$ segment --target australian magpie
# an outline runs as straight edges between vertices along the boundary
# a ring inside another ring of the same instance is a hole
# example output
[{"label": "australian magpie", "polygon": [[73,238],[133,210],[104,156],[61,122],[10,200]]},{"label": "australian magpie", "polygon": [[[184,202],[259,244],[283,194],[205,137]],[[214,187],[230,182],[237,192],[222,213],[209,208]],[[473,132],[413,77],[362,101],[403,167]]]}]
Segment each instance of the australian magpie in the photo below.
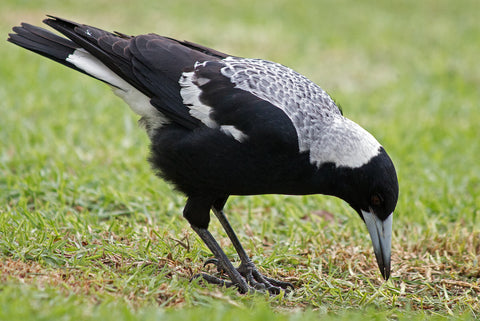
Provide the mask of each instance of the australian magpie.
[{"label": "australian magpie", "polygon": [[[168,181],[188,197],[183,215],[216,257],[209,262],[228,275],[229,281],[206,274],[199,275],[207,281],[228,286],[237,286],[242,293],[259,288],[273,293],[292,287],[290,283],[273,279],[260,274],[243,248],[224,214],[223,209],[229,195],[287,194],[295,195],[322,194],[336,196],[347,202],[363,219],[369,232],[380,271],[384,279],[388,279],[390,274],[392,218],[398,197],[398,183],[394,165],[384,149],[374,137],[361,127],[345,117],[328,94],[310,80],[285,66],[265,60],[236,57],[187,41],[181,41],[153,34],[130,36],[117,32],[113,33],[56,17],[50,16],[43,22],[60,32],[65,38],[41,28],[25,23],[13,28],[8,41],[107,83],[141,118],[139,122],[144,126],[151,141],[150,163],[158,175]],[[218,218],[234,246],[241,260],[240,266],[235,268],[208,230],[211,209]]]}]

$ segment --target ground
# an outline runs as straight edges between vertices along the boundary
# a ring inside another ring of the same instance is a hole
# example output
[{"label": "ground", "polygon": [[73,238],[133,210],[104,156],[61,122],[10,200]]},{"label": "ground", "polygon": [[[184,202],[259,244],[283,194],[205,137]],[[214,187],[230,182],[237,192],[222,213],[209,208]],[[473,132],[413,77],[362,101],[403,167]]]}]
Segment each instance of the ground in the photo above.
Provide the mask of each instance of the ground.
[{"label": "ground", "polygon": [[[399,172],[400,196],[394,219],[391,280],[383,282],[378,271],[366,228],[353,210],[341,201],[323,196],[278,196],[232,197],[225,210],[251,258],[265,274],[293,282],[296,291],[273,297],[262,294],[238,295],[236,291],[189,280],[196,273],[210,269],[201,266],[211,255],[181,216],[185,198],[152,174],[147,162],[149,141],[131,111],[101,83],[5,42],[0,49],[0,319],[26,319],[141,320],[166,319],[203,320],[206,314],[213,320],[263,320],[366,319],[476,318],[479,310],[480,196],[479,134],[480,68],[478,61],[480,32],[477,1],[405,1],[397,3],[370,1],[244,1],[176,2],[150,1],[130,2],[92,1],[39,1],[31,3],[7,0],[2,3],[0,29],[5,38],[11,27],[23,21],[39,24],[47,13],[129,34],[153,32],[200,43],[235,55],[271,59],[303,73],[329,92],[342,107],[345,115],[373,133],[390,154]],[[217,221],[213,218],[211,229],[232,259],[238,261]]]}]

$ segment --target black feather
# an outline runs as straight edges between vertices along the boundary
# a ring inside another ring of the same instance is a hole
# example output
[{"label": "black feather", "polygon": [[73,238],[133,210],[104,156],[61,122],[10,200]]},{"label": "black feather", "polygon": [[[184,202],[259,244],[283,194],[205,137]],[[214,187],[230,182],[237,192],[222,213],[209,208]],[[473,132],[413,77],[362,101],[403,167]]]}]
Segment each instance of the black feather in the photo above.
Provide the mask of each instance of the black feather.
[{"label": "black feather", "polygon": [[12,30],[16,33],[10,33],[7,41],[11,42],[26,49],[34,52],[60,63],[81,72],[84,72],[66,60],[67,57],[75,51],[78,47],[75,43],[46,30],[23,22],[20,27],[14,27]]},{"label": "black feather", "polygon": [[[382,274],[387,280],[390,273],[390,244],[392,213],[398,200],[398,182],[393,163],[385,151],[375,139],[358,125],[340,115],[336,105],[327,93],[303,76],[284,66],[263,60],[231,57],[221,52],[194,43],[151,34],[132,36],[117,32],[113,33],[60,18],[51,16],[43,22],[65,35],[67,39],[37,27],[24,23],[19,27],[15,27],[7,40],[81,72],[83,61],[92,73],[125,87],[123,92],[116,90],[143,118],[151,141],[151,154],[149,161],[160,176],[171,182],[189,198],[183,213],[193,228],[215,255],[219,265],[242,292],[247,292],[254,282],[272,293],[278,293],[279,289],[293,286],[288,283],[262,277],[246,254],[223,213],[223,206],[230,195],[279,194],[324,194],[337,196],[349,203],[365,221],[374,241],[374,250]],[[239,269],[234,268],[212,235],[207,231],[211,208],[220,220],[239,255],[241,262]],[[228,284],[209,275],[206,280],[215,280],[219,284]],[[132,86],[128,86],[111,75],[110,71]],[[372,194],[377,201],[371,205]]]}]

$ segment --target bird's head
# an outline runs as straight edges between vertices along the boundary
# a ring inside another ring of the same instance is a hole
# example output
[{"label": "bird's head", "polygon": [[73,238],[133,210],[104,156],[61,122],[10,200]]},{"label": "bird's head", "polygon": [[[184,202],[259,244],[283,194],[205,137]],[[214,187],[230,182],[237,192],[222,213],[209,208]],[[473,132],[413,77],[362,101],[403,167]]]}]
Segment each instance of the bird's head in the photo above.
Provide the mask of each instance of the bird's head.
[{"label": "bird's head", "polygon": [[336,193],[334,194],[349,203],[352,208],[356,210],[365,223],[369,232],[380,271],[384,279],[388,280],[390,273],[391,239],[392,231],[392,222],[393,212],[396,206],[399,192],[397,176],[393,163],[383,148],[379,146],[379,151],[377,155],[373,157],[365,164],[359,167],[355,168],[340,167],[335,169]]},{"label": "bird's head", "polygon": [[356,191],[352,191],[346,198],[347,202],[356,210],[365,223],[369,232],[380,271],[384,279],[388,280],[390,273],[391,241],[393,212],[397,203],[399,190],[395,168],[390,158],[382,147],[379,154],[371,159],[368,163],[363,166],[352,171],[352,178],[355,182],[356,187]]},{"label": "bird's head", "polygon": [[390,275],[390,267],[392,220],[393,212],[396,206],[399,192],[397,176],[393,163],[384,149],[373,136],[355,123],[343,117],[328,129],[334,138],[322,143],[323,150],[318,149],[318,154],[324,158],[312,154],[315,158],[325,162],[319,173],[324,185],[328,187],[325,194],[337,196],[349,203],[352,208],[356,210],[367,226],[372,241],[377,262],[383,277],[387,280]]}]

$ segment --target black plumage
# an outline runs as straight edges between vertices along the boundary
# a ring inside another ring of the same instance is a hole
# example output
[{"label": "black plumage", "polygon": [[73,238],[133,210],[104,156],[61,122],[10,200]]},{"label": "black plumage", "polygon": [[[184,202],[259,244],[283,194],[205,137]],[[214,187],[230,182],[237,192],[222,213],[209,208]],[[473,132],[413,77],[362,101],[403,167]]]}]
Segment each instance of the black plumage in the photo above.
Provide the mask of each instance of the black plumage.
[{"label": "black plumage", "polygon": [[[197,44],[152,34],[136,36],[108,32],[97,28],[50,16],[44,22],[64,35],[67,39],[40,28],[24,23],[19,27],[14,27],[8,41],[35,52],[111,85],[115,93],[126,101],[135,113],[140,115],[151,141],[151,155],[149,160],[158,175],[170,182],[188,197],[183,215],[216,257],[214,263],[229,276],[231,281],[225,281],[206,274],[200,275],[207,281],[220,284],[237,286],[242,293],[252,288],[275,292],[292,284],[261,276],[245,252],[223,213],[223,208],[230,195],[281,194],[305,195],[318,193],[340,197],[351,205],[365,222],[370,234],[382,276],[387,280],[390,274],[391,223],[398,196],[398,184],[394,166],[384,149],[370,134],[353,122],[345,118],[328,94],[305,77],[284,66],[263,60],[234,57]],[[217,216],[240,256],[241,264],[236,270],[208,230],[211,209]]]}]

